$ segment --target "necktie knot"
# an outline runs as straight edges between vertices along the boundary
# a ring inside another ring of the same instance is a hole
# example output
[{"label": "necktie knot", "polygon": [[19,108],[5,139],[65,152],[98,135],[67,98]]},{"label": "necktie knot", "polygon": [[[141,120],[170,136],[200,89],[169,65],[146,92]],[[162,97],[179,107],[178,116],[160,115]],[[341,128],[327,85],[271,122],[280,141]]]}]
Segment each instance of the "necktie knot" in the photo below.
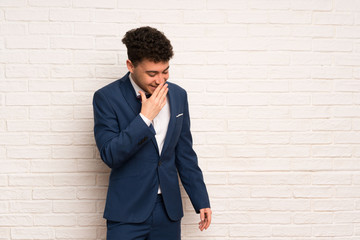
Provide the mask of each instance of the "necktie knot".
[{"label": "necktie knot", "polygon": [[[141,95],[137,95],[136,99],[137,98],[141,103]],[[151,96],[151,94],[146,93],[145,96],[146,94],[146,98],[150,98]]]}]

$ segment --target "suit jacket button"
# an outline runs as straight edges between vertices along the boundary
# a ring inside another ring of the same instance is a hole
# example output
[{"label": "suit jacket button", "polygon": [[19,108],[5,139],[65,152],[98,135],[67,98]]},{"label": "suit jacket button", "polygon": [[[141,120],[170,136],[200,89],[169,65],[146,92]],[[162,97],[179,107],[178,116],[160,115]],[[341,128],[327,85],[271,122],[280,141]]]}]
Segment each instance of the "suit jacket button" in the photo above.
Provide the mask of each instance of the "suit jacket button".
[{"label": "suit jacket button", "polygon": [[161,166],[162,162],[160,160],[158,163],[158,166]]}]

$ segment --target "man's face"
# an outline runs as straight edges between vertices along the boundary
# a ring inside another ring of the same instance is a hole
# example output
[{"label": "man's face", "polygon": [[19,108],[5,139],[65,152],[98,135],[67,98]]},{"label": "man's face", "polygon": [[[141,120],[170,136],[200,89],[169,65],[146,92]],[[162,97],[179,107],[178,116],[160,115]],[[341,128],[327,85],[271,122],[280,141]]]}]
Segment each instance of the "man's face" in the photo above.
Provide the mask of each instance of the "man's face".
[{"label": "man's face", "polygon": [[169,62],[160,62],[156,63],[145,59],[140,62],[135,67],[130,60],[127,60],[127,65],[128,69],[132,75],[134,82],[143,90],[147,93],[151,94],[154,92],[158,85],[167,81],[169,77]]}]

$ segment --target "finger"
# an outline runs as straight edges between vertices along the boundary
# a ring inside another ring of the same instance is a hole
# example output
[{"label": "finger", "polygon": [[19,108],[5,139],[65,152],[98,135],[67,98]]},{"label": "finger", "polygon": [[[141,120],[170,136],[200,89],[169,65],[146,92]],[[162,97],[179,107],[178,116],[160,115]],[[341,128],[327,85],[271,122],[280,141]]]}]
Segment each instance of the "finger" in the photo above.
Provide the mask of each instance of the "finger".
[{"label": "finger", "polygon": [[202,222],[205,220],[205,213],[204,209],[201,209],[200,212],[200,218]]},{"label": "finger", "polygon": [[207,215],[207,221],[208,219],[207,224],[205,228],[206,229],[210,226],[211,222],[211,219],[212,215],[211,217],[212,213],[210,211]]},{"label": "finger", "polygon": [[166,96],[168,92],[168,85],[167,84],[165,85],[164,86],[161,90],[159,94],[160,95],[160,99],[166,99]]},{"label": "finger", "polygon": [[153,93],[152,96],[157,97],[158,94],[162,88],[164,84],[165,83],[160,83],[162,84],[159,84]]},{"label": "finger", "polygon": [[141,98],[141,102],[147,101],[145,100],[147,99],[145,93],[143,91],[139,91]]}]

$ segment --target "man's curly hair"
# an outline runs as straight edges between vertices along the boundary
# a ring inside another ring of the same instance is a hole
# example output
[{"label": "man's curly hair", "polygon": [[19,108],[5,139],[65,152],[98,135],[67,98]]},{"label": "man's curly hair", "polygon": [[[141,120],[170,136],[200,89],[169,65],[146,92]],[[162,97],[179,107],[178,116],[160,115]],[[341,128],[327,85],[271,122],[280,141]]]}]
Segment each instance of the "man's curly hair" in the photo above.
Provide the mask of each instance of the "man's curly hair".
[{"label": "man's curly hair", "polygon": [[145,59],[156,63],[161,62],[166,62],[170,60],[173,56],[173,50],[172,46],[170,42],[163,33],[154,28],[148,26],[146,27],[142,27],[128,31],[125,35],[122,41],[127,47],[127,52],[129,60],[135,65]]}]

